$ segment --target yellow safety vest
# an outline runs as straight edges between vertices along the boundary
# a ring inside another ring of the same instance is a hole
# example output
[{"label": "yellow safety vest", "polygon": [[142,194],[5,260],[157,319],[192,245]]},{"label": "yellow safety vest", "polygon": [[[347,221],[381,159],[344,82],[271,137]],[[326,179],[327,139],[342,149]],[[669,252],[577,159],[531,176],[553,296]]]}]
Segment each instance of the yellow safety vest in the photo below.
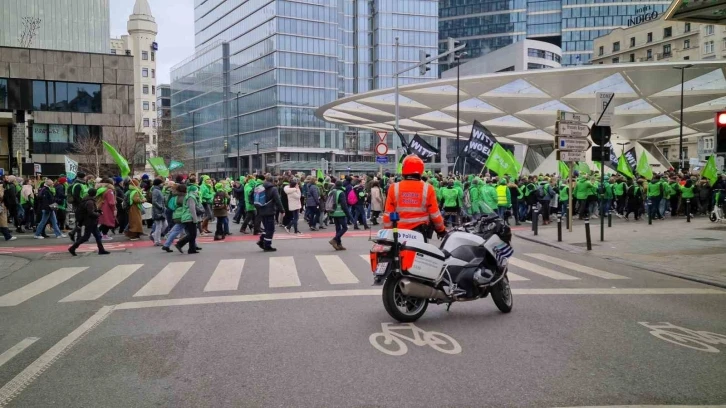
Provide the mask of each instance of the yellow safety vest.
[{"label": "yellow safety vest", "polygon": [[498,201],[497,202],[498,206],[504,206],[508,205],[507,196],[508,187],[505,185],[500,185],[496,187]]}]

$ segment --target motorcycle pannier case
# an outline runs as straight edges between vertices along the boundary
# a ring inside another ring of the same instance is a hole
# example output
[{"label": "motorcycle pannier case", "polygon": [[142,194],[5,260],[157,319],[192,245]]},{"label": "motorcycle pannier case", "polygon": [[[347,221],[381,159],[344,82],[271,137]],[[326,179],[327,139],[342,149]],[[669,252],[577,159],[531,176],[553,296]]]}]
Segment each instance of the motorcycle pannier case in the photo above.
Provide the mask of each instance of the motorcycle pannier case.
[{"label": "motorcycle pannier case", "polygon": [[429,280],[435,280],[439,278],[444,264],[444,255],[436,246],[420,241],[407,241],[403,246],[401,252],[401,258],[402,268],[404,272],[417,277]]}]

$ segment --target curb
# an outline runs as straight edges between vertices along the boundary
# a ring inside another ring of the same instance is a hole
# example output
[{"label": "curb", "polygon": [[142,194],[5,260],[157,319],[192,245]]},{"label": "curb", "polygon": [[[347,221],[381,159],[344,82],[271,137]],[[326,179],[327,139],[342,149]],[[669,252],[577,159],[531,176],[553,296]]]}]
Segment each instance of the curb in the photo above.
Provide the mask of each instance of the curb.
[{"label": "curb", "polygon": [[[638,262],[630,261],[626,259],[594,253],[588,254],[607,260],[644,270],[678,278],[699,283],[726,289],[726,283],[689,275],[663,268],[659,268]],[[526,236],[518,234],[513,234],[517,237],[524,240],[572,253],[581,254],[588,253],[581,249],[565,244],[558,244],[538,239],[530,236]]]}]

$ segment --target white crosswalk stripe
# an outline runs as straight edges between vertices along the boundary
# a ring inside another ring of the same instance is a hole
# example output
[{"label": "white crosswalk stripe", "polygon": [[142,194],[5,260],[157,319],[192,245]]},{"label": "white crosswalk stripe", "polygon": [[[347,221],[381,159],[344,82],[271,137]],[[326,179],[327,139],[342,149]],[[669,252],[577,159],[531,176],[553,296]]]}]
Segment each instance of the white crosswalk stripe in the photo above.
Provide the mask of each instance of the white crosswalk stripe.
[{"label": "white crosswalk stripe", "polygon": [[217,291],[234,291],[238,289],[239,284],[242,272],[244,267],[245,259],[230,259],[228,260],[221,260],[218,264],[216,269],[204,288],[204,292]]},{"label": "white crosswalk stripe", "polygon": [[530,257],[537,259],[556,265],[579,272],[604,279],[612,280],[623,279],[630,279],[627,277],[600,270],[568,261],[560,259],[544,254],[532,253],[534,254],[524,254]]},{"label": "white crosswalk stripe", "polygon": [[359,283],[359,281],[339,256],[335,255],[318,255],[316,258],[322,270],[330,284],[352,284]]},{"label": "white crosswalk stripe", "polygon": [[189,262],[171,262],[165,267],[153,278],[133,296],[136,297],[151,296],[168,295],[171,291],[192,266],[195,262],[191,261]]},{"label": "white crosswalk stripe", "polygon": [[524,269],[536,274],[550,278],[556,280],[579,280],[579,278],[569,275],[555,271],[551,269],[547,268],[513,257],[509,259],[509,264],[519,268]]},{"label": "white crosswalk stripe", "polygon": [[36,337],[29,337],[22,340],[18,343],[6,351],[0,354],[0,368],[14,357],[19,354],[35,342],[40,339]]},{"label": "white crosswalk stripe", "polygon": [[511,281],[529,281],[530,279],[524,277],[508,271],[507,276],[510,282]]},{"label": "white crosswalk stripe", "polygon": [[81,272],[87,269],[87,267],[70,267],[68,268],[61,268],[14,291],[0,297],[0,307],[9,306],[16,306],[31,298],[36,296],[66,281]]},{"label": "white crosswalk stripe", "polygon": [[269,273],[269,287],[273,288],[282,287],[292,287],[301,286],[295,263],[294,257],[274,257],[270,258]]},{"label": "white crosswalk stripe", "polygon": [[129,265],[119,265],[113,268],[97,279],[80,289],[63,299],[59,302],[68,302],[79,301],[96,300],[105,294],[114,287],[122,282],[137,270],[143,266],[143,264],[133,264]]}]

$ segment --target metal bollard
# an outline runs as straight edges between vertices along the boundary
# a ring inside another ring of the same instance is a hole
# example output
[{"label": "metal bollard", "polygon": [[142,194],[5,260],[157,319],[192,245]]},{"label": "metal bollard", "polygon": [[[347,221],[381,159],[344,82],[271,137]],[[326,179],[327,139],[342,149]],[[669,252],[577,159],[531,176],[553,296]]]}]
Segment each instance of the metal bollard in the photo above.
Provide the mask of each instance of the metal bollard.
[{"label": "metal bollard", "polygon": [[533,215],[532,224],[535,237],[536,236],[538,235],[538,222],[539,216],[538,209],[535,207],[533,211]]},{"label": "metal bollard", "polygon": [[558,214],[557,224],[558,234],[558,242],[562,242],[562,214]]},{"label": "metal bollard", "polygon": [[608,228],[612,227],[612,208],[608,213]]},{"label": "metal bollard", "polygon": [[588,251],[593,249],[592,248],[591,238],[590,225],[590,220],[589,216],[583,221],[585,222],[586,242],[586,246]]},{"label": "metal bollard", "polygon": [[686,200],[686,204],[687,222],[690,223],[691,221],[690,202],[690,199],[688,199]]},{"label": "metal bollard", "polygon": [[647,210],[648,208],[648,225],[652,225],[652,201],[649,200]]}]

